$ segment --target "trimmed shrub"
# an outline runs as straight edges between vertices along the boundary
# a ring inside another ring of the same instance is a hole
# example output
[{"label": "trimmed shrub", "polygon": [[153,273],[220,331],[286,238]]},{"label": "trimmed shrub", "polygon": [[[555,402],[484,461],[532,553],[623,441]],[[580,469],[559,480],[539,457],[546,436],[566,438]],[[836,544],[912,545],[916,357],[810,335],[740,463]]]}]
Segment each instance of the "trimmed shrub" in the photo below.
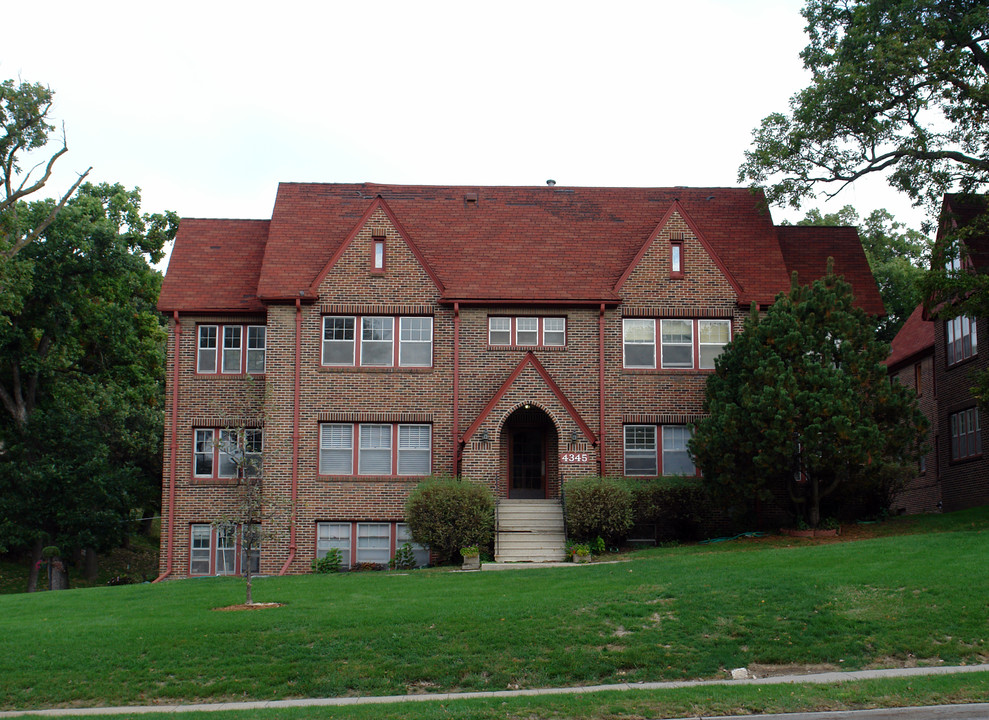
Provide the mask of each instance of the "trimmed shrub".
[{"label": "trimmed shrub", "polygon": [[444,476],[435,476],[426,479],[412,491],[405,508],[405,520],[415,541],[428,546],[436,553],[441,564],[456,557],[461,547],[473,545],[485,546],[492,540],[494,521],[494,498],[486,486],[466,480],[460,480]]},{"label": "trimmed shrub", "polygon": [[695,540],[703,521],[711,516],[713,509],[711,497],[701,480],[694,477],[666,476],[657,478],[625,478],[625,483],[631,494],[636,528],[650,528],[657,543],[672,540]]},{"label": "trimmed shrub", "polygon": [[311,568],[314,573],[324,574],[339,572],[342,566],[342,554],[340,548],[330,548],[323,558],[314,558],[311,564]]},{"label": "trimmed shrub", "polygon": [[565,498],[567,526],[570,537],[583,542],[595,541],[600,536],[608,545],[618,545],[624,541],[633,525],[632,496],[625,485],[611,478],[588,477],[572,480],[565,485]]}]

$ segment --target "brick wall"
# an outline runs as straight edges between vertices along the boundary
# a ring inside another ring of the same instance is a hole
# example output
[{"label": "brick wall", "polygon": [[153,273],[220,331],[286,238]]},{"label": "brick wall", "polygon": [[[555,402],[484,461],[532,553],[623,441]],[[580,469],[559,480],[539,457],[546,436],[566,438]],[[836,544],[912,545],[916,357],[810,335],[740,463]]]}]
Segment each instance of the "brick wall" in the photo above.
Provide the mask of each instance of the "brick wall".
[{"label": "brick wall", "polygon": [[918,405],[930,423],[927,440],[928,451],[916,469],[916,475],[908,481],[902,491],[898,493],[891,505],[891,512],[898,514],[906,514],[940,512],[941,504],[941,486],[938,470],[937,454],[935,448],[935,440],[937,433],[937,400],[934,381],[934,354],[932,349],[929,353],[910,359],[904,364],[891,371],[891,378],[918,393]]}]

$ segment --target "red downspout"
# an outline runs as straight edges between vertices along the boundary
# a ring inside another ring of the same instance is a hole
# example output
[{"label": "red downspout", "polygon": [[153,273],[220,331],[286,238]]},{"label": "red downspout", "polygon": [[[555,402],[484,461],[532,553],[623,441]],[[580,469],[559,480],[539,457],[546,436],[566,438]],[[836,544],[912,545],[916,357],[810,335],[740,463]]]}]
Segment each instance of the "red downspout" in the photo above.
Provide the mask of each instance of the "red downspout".
[{"label": "red downspout", "polygon": [[156,583],[168,577],[173,571],[175,498],[178,409],[178,399],[179,361],[181,326],[178,311],[173,311],[174,327],[174,344],[172,390],[171,437],[169,454],[170,460],[167,541],[167,565],[165,571],[152,582]]},{"label": "red downspout", "polygon": [[459,344],[460,314],[459,302],[454,302],[454,348],[453,389],[453,461],[452,476],[458,476],[459,458]]},{"label": "red downspout", "polygon": [[291,508],[289,555],[278,575],[285,575],[295,558],[297,549],[296,542],[296,524],[298,476],[300,409],[301,383],[301,344],[302,322],[301,300],[297,298],[296,303],[295,371],[294,388],[294,409],[292,443],[293,449],[291,495]]},{"label": "red downspout", "polygon": [[598,445],[600,476],[606,476],[605,467],[605,354],[605,304],[601,302],[599,313],[599,424]]}]

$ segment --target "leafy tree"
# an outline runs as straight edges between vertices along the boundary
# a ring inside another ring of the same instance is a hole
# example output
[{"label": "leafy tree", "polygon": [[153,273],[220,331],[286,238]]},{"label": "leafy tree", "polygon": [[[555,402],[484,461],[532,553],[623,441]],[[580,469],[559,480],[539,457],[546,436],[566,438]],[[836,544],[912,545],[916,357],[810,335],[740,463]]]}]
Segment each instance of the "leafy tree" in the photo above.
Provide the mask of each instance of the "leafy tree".
[{"label": "leafy tree", "polygon": [[922,299],[920,284],[930,260],[931,241],[920,232],[907,228],[884,209],[875,210],[860,223],[858,213],[848,204],[836,213],[823,214],[817,209],[809,210],[804,219],[795,224],[805,226],[856,226],[862,242],[864,251],[878,286],[887,314],[878,321],[877,338],[883,342],[891,342],[903,324]]},{"label": "leafy tree", "polygon": [[813,527],[820,521],[821,500],[843,487],[849,491],[897,477],[898,467],[917,457],[927,421],[918,409],[914,392],[888,379],[882,362],[889,348],[875,339],[866,313],[854,306],[850,285],[834,274],[829,260],[828,275],[809,286],[799,286],[795,273],[790,293],[780,295],[762,318],[754,307],[743,332],[738,334],[716,361],[716,371],[708,380],[703,408],[709,415],[698,423],[689,447],[712,489],[733,500],[771,499],[785,489]]},{"label": "leafy tree", "polygon": [[860,177],[885,172],[891,185],[935,212],[944,193],[957,188],[968,193],[989,183],[989,5],[982,0],[809,0],[803,10],[809,42],[801,54],[805,67],[812,72],[812,83],[790,99],[790,112],[769,114],[754,132],[754,143],[739,171],[739,180],[765,186],[770,203],[789,203],[795,207],[822,187],[829,198]]},{"label": "leafy tree", "polygon": [[[19,216],[26,198],[42,189],[50,178],[56,161],[68,151],[63,128],[61,148],[25,172],[21,163],[32,161],[35,153],[47,145],[54,127],[49,122],[54,93],[47,86],[22,82],[18,84],[9,79],[0,84],[0,123],[2,130],[0,137],[0,177],[4,183],[0,200],[0,262],[14,256],[25,246],[40,236],[84,180],[91,168],[84,172],[56,203],[51,204],[46,214],[33,216],[31,222],[25,224]],[[35,171],[43,167],[39,177]]]},{"label": "leafy tree", "polygon": [[[15,282],[5,288],[0,305],[0,511],[5,544],[11,548],[30,546],[35,567],[43,544],[57,545],[66,557],[75,548],[106,549],[122,540],[130,510],[158,503],[164,388],[164,328],[155,307],[162,277],[147,264],[161,258],[163,242],[173,237],[178,223],[175,214],[149,215],[140,213],[140,192],[109,184],[85,184],[36,240],[5,261]],[[58,201],[49,200],[22,206],[17,214],[24,227],[34,227],[51,213]]]}]

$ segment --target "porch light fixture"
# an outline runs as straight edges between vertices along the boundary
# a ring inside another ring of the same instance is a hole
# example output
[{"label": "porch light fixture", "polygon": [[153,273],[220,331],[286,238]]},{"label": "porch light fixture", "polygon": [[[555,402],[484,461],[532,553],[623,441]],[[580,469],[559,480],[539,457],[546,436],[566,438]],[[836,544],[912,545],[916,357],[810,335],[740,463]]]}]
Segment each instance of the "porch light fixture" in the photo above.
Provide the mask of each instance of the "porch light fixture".
[{"label": "porch light fixture", "polygon": [[576,430],[572,430],[570,436],[570,441],[572,444],[576,444],[578,440],[578,434]]},{"label": "porch light fixture", "polygon": [[530,404],[526,403],[523,407],[527,410],[530,409]]},{"label": "porch light fixture", "polygon": [[489,439],[489,434],[487,430],[482,430],[479,434],[479,441],[485,443],[489,442],[490,438]]}]

